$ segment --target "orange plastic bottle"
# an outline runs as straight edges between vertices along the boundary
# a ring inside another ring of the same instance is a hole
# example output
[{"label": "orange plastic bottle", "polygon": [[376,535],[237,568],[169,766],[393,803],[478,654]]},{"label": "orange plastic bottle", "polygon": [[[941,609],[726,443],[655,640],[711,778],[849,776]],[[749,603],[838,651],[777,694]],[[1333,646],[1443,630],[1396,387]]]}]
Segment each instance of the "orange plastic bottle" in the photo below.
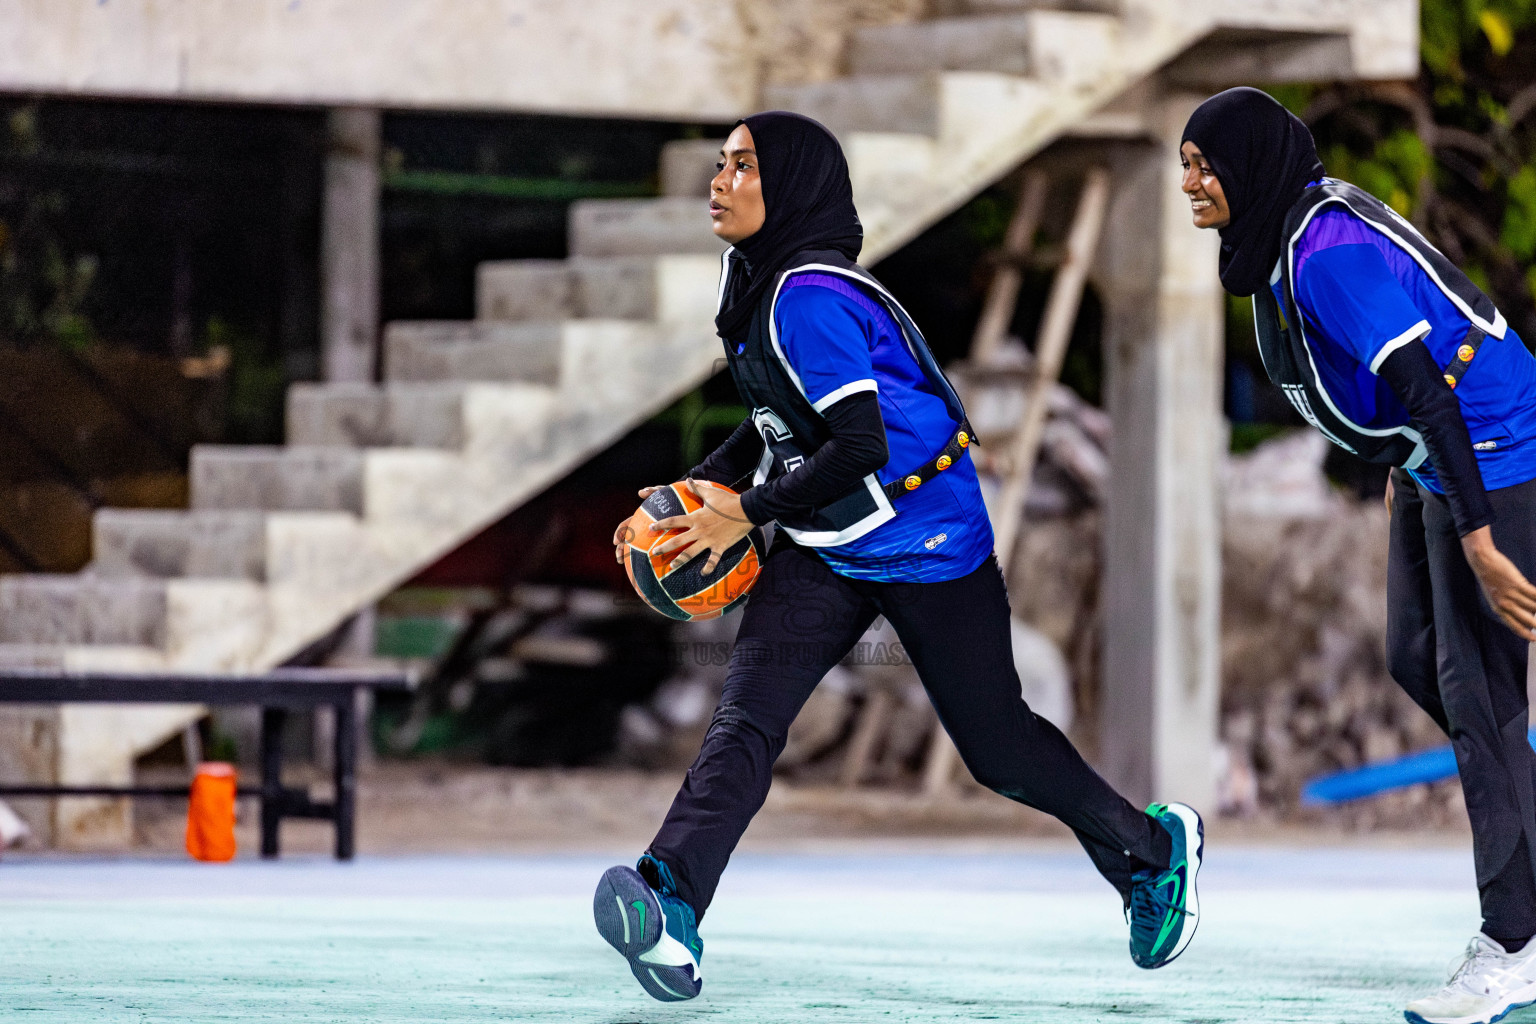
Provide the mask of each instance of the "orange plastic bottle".
[{"label": "orange plastic bottle", "polygon": [[186,848],[193,858],[204,861],[220,862],[232,860],[236,852],[236,840],[234,831],[237,772],[232,764],[220,762],[204,762],[199,765],[191,786],[186,834]]}]

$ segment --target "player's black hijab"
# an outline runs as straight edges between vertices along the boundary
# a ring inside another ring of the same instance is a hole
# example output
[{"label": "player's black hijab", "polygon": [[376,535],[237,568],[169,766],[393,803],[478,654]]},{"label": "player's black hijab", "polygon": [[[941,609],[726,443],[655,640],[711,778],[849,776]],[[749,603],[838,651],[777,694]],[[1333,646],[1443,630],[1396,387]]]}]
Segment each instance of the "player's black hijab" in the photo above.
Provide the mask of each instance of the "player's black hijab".
[{"label": "player's black hijab", "polygon": [[1201,104],[1190,118],[1183,132],[1183,141],[1192,141],[1206,158],[1222,186],[1231,214],[1230,224],[1221,229],[1220,277],[1224,288],[1233,295],[1249,296],[1266,286],[1281,249],[1284,218],[1309,183],[1325,175],[1311,134],[1305,125],[1268,94],[1254,88],[1242,87],[1223,91]]},{"label": "player's black hijab", "polygon": [[766,221],[758,232],[734,245],[739,256],[727,278],[726,293],[715,321],[719,337],[740,339],[744,335],[761,296],[796,254],[810,250],[833,251],[854,262],[862,246],[862,229],[853,201],[847,162],[836,138],[822,124],[801,115],[780,110],[751,115],[736,123],[749,127],[757,154]]}]

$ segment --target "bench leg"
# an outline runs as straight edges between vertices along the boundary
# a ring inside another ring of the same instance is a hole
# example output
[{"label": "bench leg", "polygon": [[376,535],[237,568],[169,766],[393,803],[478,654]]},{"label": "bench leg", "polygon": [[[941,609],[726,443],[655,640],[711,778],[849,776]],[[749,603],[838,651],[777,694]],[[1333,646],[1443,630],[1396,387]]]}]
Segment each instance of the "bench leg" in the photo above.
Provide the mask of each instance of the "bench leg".
[{"label": "bench leg", "polygon": [[282,812],[282,734],[287,715],[286,710],[281,708],[263,708],[261,734],[261,796],[260,801],[261,857],[274,860],[279,854],[279,828]]},{"label": "bench leg", "polygon": [[343,701],[335,704],[333,774],[334,788],[335,857],[339,860],[352,860],[355,847],[356,774],[358,751],[357,693],[353,692]]}]

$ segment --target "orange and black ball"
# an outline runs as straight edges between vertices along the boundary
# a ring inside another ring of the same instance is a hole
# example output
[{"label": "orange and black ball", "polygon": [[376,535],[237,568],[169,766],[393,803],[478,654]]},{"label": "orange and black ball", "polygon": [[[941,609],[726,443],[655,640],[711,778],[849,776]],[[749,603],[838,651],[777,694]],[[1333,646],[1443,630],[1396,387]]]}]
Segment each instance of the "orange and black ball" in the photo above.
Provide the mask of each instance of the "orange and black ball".
[{"label": "orange and black ball", "polygon": [[[766,549],[762,530],[756,527],[744,538],[725,552],[712,572],[705,574],[706,555],[689,559],[679,566],[674,562],[686,549],[653,555],[653,549],[664,540],[676,536],[681,530],[654,532],[649,528],[655,522],[693,512],[702,506],[700,500],[681,482],[659,488],[648,496],[629,521],[626,569],[631,583],[644,602],[657,611],[681,622],[716,618],[740,607],[758,578]],[[735,493],[725,486],[697,479],[691,483],[708,499],[710,490]]]}]

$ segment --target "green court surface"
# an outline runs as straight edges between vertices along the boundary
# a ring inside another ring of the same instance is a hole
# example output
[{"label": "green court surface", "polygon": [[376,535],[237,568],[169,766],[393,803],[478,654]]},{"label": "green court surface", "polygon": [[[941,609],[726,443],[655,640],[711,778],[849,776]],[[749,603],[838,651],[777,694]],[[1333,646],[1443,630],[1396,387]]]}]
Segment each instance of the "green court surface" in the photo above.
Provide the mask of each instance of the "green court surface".
[{"label": "green court surface", "polygon": [[704,996],[686,1005],[653,1003],[632,981],[622,960],[597,938],[590,916],[591,887],[611,858],[582,855],[481,858],[370,858],[342,865],[319,859],[205,865],[173,861],[12,859],[0,863],[0,1020],[33,1024],[148,1021],[459,1022],[835,1022],[1012,1020],[1033,1022],[1400,1022],[1403,1001],[1443,981],[1448,964],[1478,925],[1469,850],[1208,849],[1199,933],[1183,958],[1161,971],[1143,973],[1129,962],[1119,901],[1074,850],[1042,847],[1006,852],[840,850],[821,854],[740,854],[701,929],[706,946]]}]

